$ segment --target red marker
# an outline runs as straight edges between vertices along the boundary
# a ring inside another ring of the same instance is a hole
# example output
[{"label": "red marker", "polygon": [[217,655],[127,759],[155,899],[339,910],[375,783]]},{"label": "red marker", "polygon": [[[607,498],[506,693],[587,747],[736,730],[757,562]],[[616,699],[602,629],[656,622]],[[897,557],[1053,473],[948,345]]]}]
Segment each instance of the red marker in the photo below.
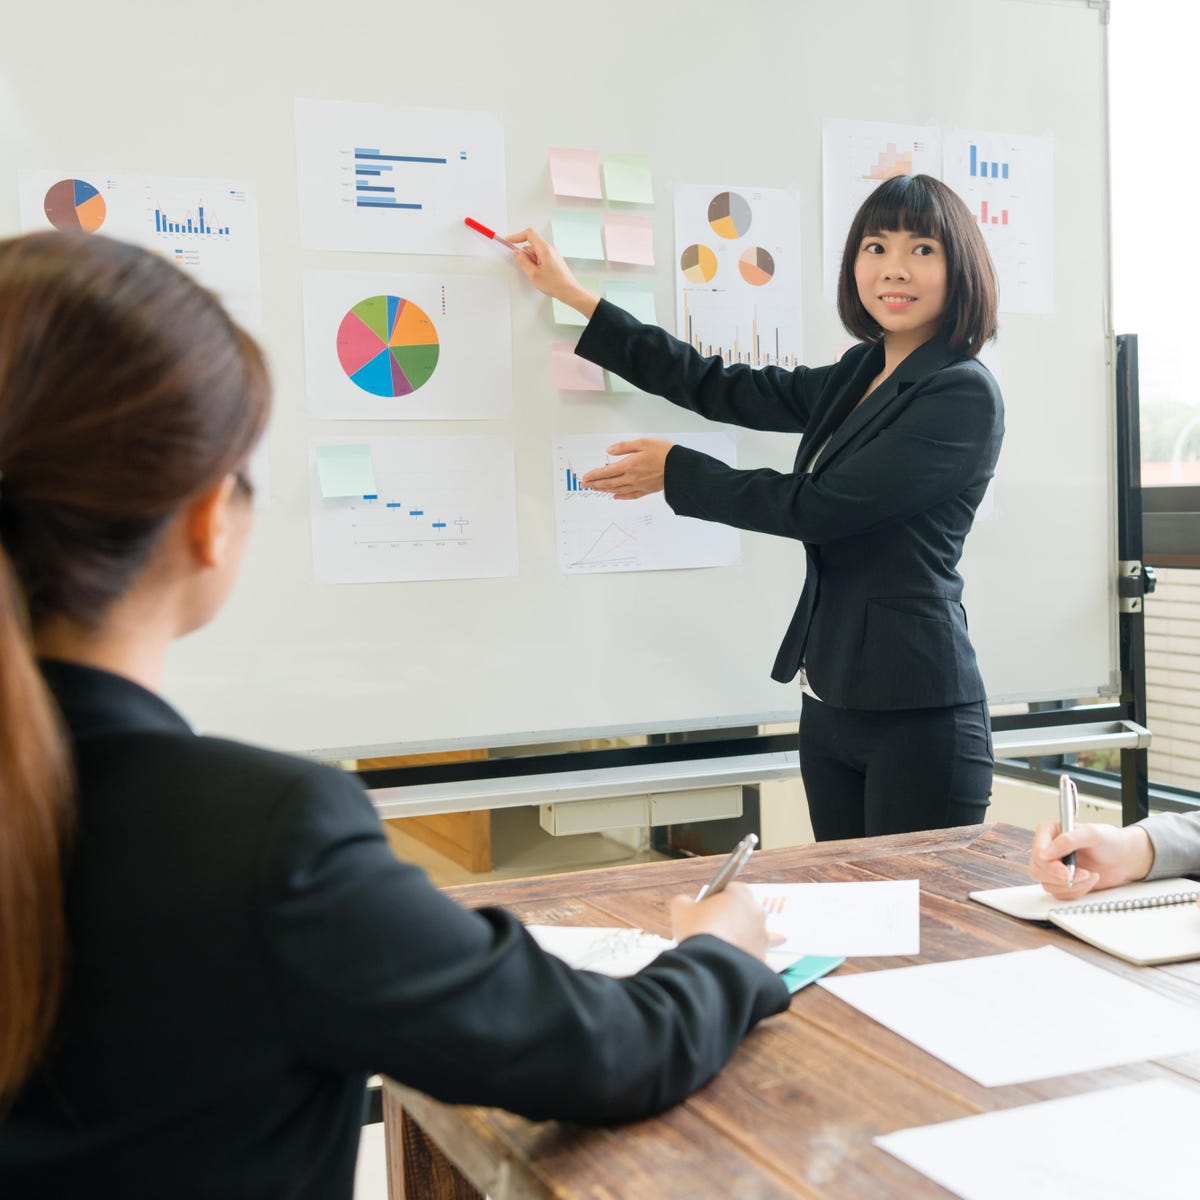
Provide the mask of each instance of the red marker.
[{"label": "red marker", "polygon": [[470,217],[463,218],[466,225],[482,235],[499,243],[513,251],[525,253],[536,266],[538,262],[537,257],[530,249],[517,245],[486,226]]}]

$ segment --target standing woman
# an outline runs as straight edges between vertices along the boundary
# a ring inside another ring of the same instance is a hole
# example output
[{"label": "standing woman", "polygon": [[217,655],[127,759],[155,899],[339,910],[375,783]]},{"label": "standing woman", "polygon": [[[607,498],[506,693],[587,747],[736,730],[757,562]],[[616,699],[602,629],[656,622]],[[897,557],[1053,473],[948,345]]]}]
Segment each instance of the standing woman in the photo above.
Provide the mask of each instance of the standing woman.
[{"label": "standing woman", "polygon": [[959,196],[933,177],[898,176],[880,185],[857,212],[847,238],[839,283],[838,310],[845,327],[862,341],[833,365],[817,368],[727,366],[583,290],[555,250],[530,229],[513,238],[531,243],[538,262],[519,252],[515,263],[538,289],[576,308],[589,322],[575,352],[640,387],[716,421],[804,435],[792,472],[735,469],[694,450],[649,437],[611,446],[621,460],[587,473],[583,484],[629,500],[662,490],[675,513],[803,541],[807,560],[805,585],[771,673],[781,683],[799,677],[804,693],[799,742],[801,767],[815,836],[822,841],[982,822],[990,797],[993,762],[986,694],[968,634],[957,561],[997,461],[1003,433],[1003,404],[995,380],[975,356],[996,331],[996,275],[978,226]]},{"label": "standing woman", "polygon": [[607,1122],[644,1117],[680,1100],[715,1074],[751,1025],[788,1005],[787,988],[764,963],[765,917],[743,884],[697,904],[678,897],[672,911],[678,944],[629,980],[575,971],[543,952],[510,912],[460,909],[391,852],[362,786],[340,770],[197,733],[157,694],[168,645],[213,617],[233,584],[252,521],[244,465],[266,422],[270,391],[261,353],[207,292],[153,254],[100,237],[47,234],[0,242],[0,1193],[7,1200],[178,1197],[222,1199],[350,1200],[368,1074],[381,1071],[447,1102],[497,1105],[531,1117]]}]

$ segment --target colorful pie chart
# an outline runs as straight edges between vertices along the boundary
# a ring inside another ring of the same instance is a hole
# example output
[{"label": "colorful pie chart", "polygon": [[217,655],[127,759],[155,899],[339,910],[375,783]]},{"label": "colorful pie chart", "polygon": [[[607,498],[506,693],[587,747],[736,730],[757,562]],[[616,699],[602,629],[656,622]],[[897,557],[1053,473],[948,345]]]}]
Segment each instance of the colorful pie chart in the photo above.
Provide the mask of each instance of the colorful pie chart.
[{"label": "colorful pie chart", "polygon": [[428,315],[412,301],[392,295],[378,295],[360,301],[342,319],[336,339],[339,362],[349,379],[363,390],[377,396],[392,398],[411,394],[427,383],[436,368],[440,350],[437,330]]},{"label": "colorful pie chart", "polygon": [[762,286],[770,282],[775,272],[775,263],[773,257],[766,249],[759,247],[752,247],[741,254],[739,261],[739,271],[746,282],[755,286]]},{"label": "colorful pie chart", "polygon": [[734,192],[721,192],[711,200],[708,210],[708,219],[710,226],[718,236],[731,240],[745,235],[749,230],[752,219],[752,211],[747,201],[740,195]]},{"label": "colorful pie chart", "polygon": [[88,182],[77,179],[64,179],[54,184],[46,193],[44,199],[44,212],[50,223],[58,230],[95,232],[102,226],[107,212],[105,200],[96,188]]},{"label": "colorful pie chart", "polygon": [[686,247],[680,258],[680,268],[685,278],[694,283],[700,284],[710,282],[717,272],[718,262],[716,255],[710,247],[698,243]]}]

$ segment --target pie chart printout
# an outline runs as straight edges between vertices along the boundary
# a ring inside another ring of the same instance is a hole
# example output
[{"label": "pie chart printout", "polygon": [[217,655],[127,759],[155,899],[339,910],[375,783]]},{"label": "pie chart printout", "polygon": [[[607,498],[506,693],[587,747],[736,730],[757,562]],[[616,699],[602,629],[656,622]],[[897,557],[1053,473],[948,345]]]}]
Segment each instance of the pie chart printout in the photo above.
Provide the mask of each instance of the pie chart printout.
[{"label": "pie chart printout", "polygon": [[680,259],[680,268],[685,278],[694,283],[700,284],[710,282],[717,272],[718,261],[713,249],[701,243],[697,243],[685,247]]},{"label": "pie chart printout", "polygon": [[47,220],[58,230],[71,232],[75,231],[96,232],[102,225],[107,214],[107,208],[104,198],[94,186],[85,181],[77,179],[64,179],[50,187],[44,197],[44,210]]},{"label": "pie chart printout", "polygon": [[762,286],[770,282],[775,272],[775,263],[773,257],[765,248],[753,247],[743,252],[739,260],[739,271],[745,281],[754,286]]},{"label": "pie chart printout", "polygon": [[734,192],[721,192],[710,201],[707,215],[710,226],[718,236],[730,240],[744,236],[750,228],[752,217],[750,205],[742,196]]},{"label": "pie chart printout", "polygon": [[429,381],[438,363],[440,348],[436,327],[425,311],[411,301],[392,295],[378,295],[359,301],[342,319],[337,336],[337,353],[343,371],[360,389],[377,396],[393,398],[412,394]]}]

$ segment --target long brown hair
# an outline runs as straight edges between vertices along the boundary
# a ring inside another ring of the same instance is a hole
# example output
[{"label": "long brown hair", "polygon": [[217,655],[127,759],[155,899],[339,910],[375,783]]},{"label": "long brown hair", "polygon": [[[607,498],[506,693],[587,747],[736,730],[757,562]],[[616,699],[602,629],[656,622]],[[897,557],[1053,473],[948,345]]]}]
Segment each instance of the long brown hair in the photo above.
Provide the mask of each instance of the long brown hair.
[{"label": "long brown hair", "polygon": [[57,614],[94,628],[137,577],[167,525],[186,501],[241,468],[264,428],[269,409],[269,381],[261,351],[208,293],[171,265],[147,252],[103,237],[49,233],[0,241],[0,1101],[12,1099],[46,1052],[61,1001],[67,964],[64,882],[73,818],[69,755],[56,709],[37,668],[33,644],[40,621]]}]

